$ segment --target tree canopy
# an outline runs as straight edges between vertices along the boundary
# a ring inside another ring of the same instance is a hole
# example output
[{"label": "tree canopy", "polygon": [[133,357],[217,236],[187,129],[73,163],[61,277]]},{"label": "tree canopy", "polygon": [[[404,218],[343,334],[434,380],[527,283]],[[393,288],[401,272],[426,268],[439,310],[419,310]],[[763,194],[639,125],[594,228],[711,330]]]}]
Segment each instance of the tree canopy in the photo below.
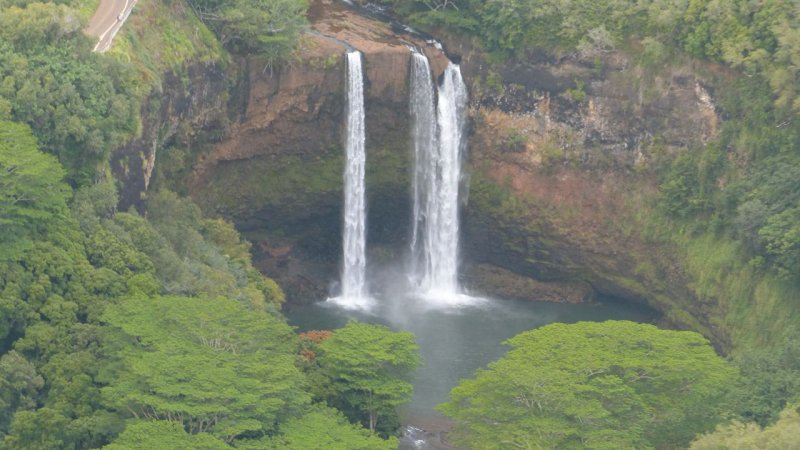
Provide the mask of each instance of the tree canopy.
[{"label": "tree canopy", "polygon": [[200,19],[214,30],[222,44],[232,51],[239,53],[258,53],[272,60],[287,58],[296,45],[300,33],[307,25],[305,15],[308,5],[307,0],[236,0],[232,1],[210,0],[189,0],[190,4]]},{"label": "tree canopy", "polygon": [[103,447],[104,450],[138,450],[143,448],[170,450],[224,450],[233,448],[221,441],[206,433],[196,434],[188,434],[180,422],[157,420],[134,420],[127,424],[123,433],[113,443]]},{"label": "tree canopy", "polygon": [[355,413],[355,417],[371,430],[375,431],[380,418],[393,415],[396,407],[410,400],[413,388],[406,379],[419,363],[418,347],[412,334],[408,332],[394,332],[383,326],[354,322],[350,322],[344,327],[337,330],[319,345],[321,352],[316,358],[321,371],[327,379],[332,394],[328,399],[330,403],[346,412]]},{"label": "tree canopy", "polygon": [[0,259],[11,258],[33,238],[41,237],[46,231],[64,220],[68,214],[67,201],[71,195],[71,190],[63,181],[65,173],[55,157],[42,153],[29,127],[19,123],[0,121],[0,250]]},{"label": "tree canopy", "polygon": [[125,332],[119,341],[119,369],[114,375],[114,382],[102,390],[106,402],[117,411],[132,417],[176,421],[194,434],[206,432],[229,444],[241,436],[258,436],[274,430],[275,425],[281,418],[292,415],[308,404],[310,397],[303,391],[302,376],[294,364],[295,335],[285,323],[263,312],[249,310],[239,302],[223,298],[205,300],[178,297],[140,298],[131,297],[107,309],[103,318],[112,326]]},{"label": "tree canopy", "polygon": [[781,344],[771,348],[748,349],[737,354],[734,361],[740,369],[740,376],[733,385],[732,393],[733,403],[736,412],[744,421],[753,421],[761,427],[774,423],[789,404],[800,402],[800,336],[796,335],[786,339]]},{"label": "tree canopy", "polygon": [[439,407],[441,411],[455,420],[454,442],[465,447],[489,449],[510,447],[579,448],[609,448],[679,447],[687,445],[696,433],[711,429],[719,422],[727,387],[735,375],[735,370],[716,354],[703,337],[695,333],[661,330],[651,325],[623,322],[581,323],[574,324],[553,324],[523,333],[505,342],[512,348],[507,355],[477,373],[475,378],[464,380],[452,390],[450,400]]},{"label": "tree canopy", "polygon": [[[316,405],[303,416],[291,419],[280,426],[279,434],[272,437],[267,446],[254,448],[265,448],[283,450],[306,449],[344,450],[391,450],[396,449],[398,444],[397,439],[391,438],[384,440],[359,425],[350,424],[342,413],[334,409]],[[241,448],[251,448],[246,442]]]}]

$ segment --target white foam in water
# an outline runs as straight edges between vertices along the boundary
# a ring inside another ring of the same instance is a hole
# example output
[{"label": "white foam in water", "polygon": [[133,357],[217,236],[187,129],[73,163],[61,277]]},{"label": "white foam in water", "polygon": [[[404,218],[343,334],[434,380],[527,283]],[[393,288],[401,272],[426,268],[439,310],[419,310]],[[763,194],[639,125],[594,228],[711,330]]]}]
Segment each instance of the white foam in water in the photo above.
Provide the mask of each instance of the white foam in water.
[{"label": "white foam in water", "polygon": [[347,119],[346,158],[344,180],[343,254],[340,297],[327,300],[348,309],[369,309],[373,302],[366,290],[366,208],[364,175],[366,155],[365,148],[365,119],[362,62],[362,54],[356,51],[347,53]]},{"label": "white foam in water", "polygon": [[434,288],[429,290],[417,293],[414,297],[422,301],[422,309],[433,310],[447,310],[455,312],[459,309],[467,307],[483,307],[491,305],[491,300],[487,298],[472,296],[466,293],[458,292],[454,293],[449,291],[439,290]]}]

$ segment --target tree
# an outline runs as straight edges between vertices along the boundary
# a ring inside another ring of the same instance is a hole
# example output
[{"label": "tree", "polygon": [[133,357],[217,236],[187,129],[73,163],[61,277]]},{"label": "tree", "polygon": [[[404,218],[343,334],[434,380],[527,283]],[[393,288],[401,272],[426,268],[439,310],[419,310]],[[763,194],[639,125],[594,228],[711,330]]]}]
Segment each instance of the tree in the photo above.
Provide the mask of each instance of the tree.
[{"label": "tree", "polygon": [[708,450],[727,449],[750,450],[783,450],[793,448],[797,448],[798,440],[800,436],[800,408],[795,406],[786,408],[780,415],[779,419],[775,424],[763,429],[755,423],[746,423],[736,422],[723,426],[718,427],[716,431],[702,436],[693,442],[690,448],[692,450]]},{"label": "tree", "polygon": [[206,433],[202,433],[194,435],[187,433],[179,422],[155,420],[132,420],[126,427],[123,433],[111,444],[102,448],[106,450],[132,450],[145,449],[178,450],[190,449],[195,450],[223,450],[233,448],[221,441]]},{"label": "tree", "polygon": [[800,277],[800,231],[800,207],[795,207],[769,217],[765,226],[759,230],[759,235],[765,242],[768,253],[774,258],[781,275],[789,279],[796,279]]},{"label": "tree", "polygon": [[46,407],[33,411],[20,411],[15,414],[11,427],[11,431],[2,442],[5,448],[12,449],[46,450],[67,448],[75,439],[69,428],[69,419],[53,409]]},{"label": "tree", "polygon": [[70,49],[70,42],[65,40],[58,45],[43,45],[28,53],[11,49],[0,38],[0,94],[11,106],[12,117],[31,126],[43,151],[57,155],[69,173],[70,180],[78,184],[89,184],[94,180],[98,166],[109,159],[111,150],[119,146],[136,131],[138,119],[138,97],[132,90],[131,70],[116,60],[98,58],[90,52],[89,46],[83,40]]},{"label": "tree", "polygon": [[290,328],[282,321],[265,313],[248,309],[240,303],[229,299],[197,299],[177,297],[160,297],[155,299],[130,298],[108,308],[104,317],[109,324],[123,332],[111,346],[118,346],[120,368],[113,376],[113,383],[102,390],[107,405],[130,418],[176,421],[192,434],[208,433],[229,444],[241,436],[257,437],[274,430],[279,421],[300,411],[310,400],[303,388],[303,376],[295,366],[296,337]]},{"label": "tree", "polygon": [[734,361],[742,373],[733,385],[732,395],[736,413],[745,421],[753,421],[763,427],[774,423],[788,404],[800,401],[800,336],[796,335],[787,339],[780,345],[773,348],[762,348],[746,350],[737,355]]},{"label": "tree", "polygon": [[413,389],[412,385],[404,379],[415,369],[419,362],[418,347],[412,334],[408,332],[393,332],[384,326],[351,322],[344,327],[335,331],[331,337],[323,341],[319,346],[321,353],[317,358],[320,369],[327,379],[334,396],[328,400],[335,406],[340,404],[345,412],[355,412],[355,417],[372,431],[376,430],[379,418],[393,414],[396,407],[410,400]]},{"label": "tree", "polygon": [[359,425],[349,423],[342,413],[334,409],[317,405],[309,410],[305,415],[291,419],[280,425],[279,434],[273,437],[259,441],[240,443],[237,448],[248,450],[265,449],[278,450],[311,449],[340,450],[392,450],[397,448],[398,443],[396,438],[392,437],[386,440],[382,439]]},{"label": "tree", "polygon": [[208,0],[190,0],[190,4],[200,19],[215,31],[221,43],[231,50],[238,52],[253,52],[261,54],[270,59],[286,58],[296,45],[300,33],[307,25],[305,15],[308,5],[306,0],[236,0],[232,1]]},{"label": "tree", "polygon": [[5,249],[0,254],[0,259],[14,257],[29,239],[39,237],[68,215],[66,202],[72,192],[63,181],[65,173],[55,157],[40,152],[36,140],[27,124],[0,121],[0,246]]},{"label": "tree", "polygon": [[650,325],[619,321],[600,323],[554,324],[523,333],[505,342],[512,348],[507,355],[477,373],[475,378],[464,380],[451,392],[449,401],[439,406],[441,411],[455,420],[454,442],[469,448],[495,449],[502,448],[643,448],[652,446],[666,448],[685,446],[696,433],[711,429],[719,422],[727,387],[735,375],[735,369],[714,353],[706,340],[697,333],[662,330]]},{"label": "tree", "polygon": [[31,410],[36,408],[36,396],[44,384],[43,378],[37,374],[35,367],[22,356],[13,350],[0,358],[0,435],[7,433],[13,413],[18,410]]}]

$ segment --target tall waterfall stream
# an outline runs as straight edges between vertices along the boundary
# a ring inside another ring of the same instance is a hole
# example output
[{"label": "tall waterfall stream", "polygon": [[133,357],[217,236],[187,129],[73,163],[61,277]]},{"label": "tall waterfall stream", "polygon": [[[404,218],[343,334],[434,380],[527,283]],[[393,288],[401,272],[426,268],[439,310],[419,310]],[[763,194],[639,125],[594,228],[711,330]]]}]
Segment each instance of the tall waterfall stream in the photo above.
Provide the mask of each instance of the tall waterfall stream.
[{"label": "tall waterfall stream", "polygon": [[410,278],[420,293],[431,300],[455,303],[462,299],[458,281],[459,217],[459,195],[461,176],[462,150],[464,146],[465,113],[468,97],[459,66],[451,63],[444,73],[443,82],[438,91],[438,103],[434,113],[434,96],[432,76],[428,59],[423,55],[414,51],[412,61],[410,109],[413,123],[414,162],[413,177],[412,261]]},{"label": "tall waterfall stream", "polygon": [[368,308],[371,301],[367,294],[366,281],[366,214],[365,169],[366,164],[364,90],[362,56],[361,52],[347,52],[347,99],[346,154],[344,178],[343,258],[341,281],[341,296],[331,300],[347,308]]}]

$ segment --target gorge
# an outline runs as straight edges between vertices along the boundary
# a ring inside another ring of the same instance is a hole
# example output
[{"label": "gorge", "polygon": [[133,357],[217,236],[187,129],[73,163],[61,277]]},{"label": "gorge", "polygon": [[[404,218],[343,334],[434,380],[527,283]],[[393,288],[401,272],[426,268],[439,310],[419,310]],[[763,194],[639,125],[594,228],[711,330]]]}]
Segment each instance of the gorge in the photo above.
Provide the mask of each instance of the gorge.
[{"label": "gorge", "polygon": [[777,448],[796,447],[800,391],[800,274],[800,84],[800,18],[782,2],[527,0],[179,0],[136,2],[106,50],[97,53],[91,17],[105,18],[108,1],[0,2],[0,387],[0,450],[22,448],[392,449],[621,448],[719,448],[721,442],[778,443]]}]

